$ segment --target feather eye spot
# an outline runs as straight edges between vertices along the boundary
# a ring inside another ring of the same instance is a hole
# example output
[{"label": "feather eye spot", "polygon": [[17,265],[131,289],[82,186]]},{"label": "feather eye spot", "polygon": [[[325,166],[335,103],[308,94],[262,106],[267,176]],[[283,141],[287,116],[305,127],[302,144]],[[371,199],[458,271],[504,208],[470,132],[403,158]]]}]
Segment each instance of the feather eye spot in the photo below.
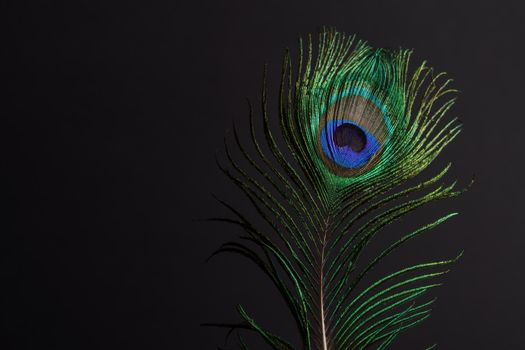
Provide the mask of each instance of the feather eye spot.
[{"label": "feather eye spot", "polygon": [[381,147],[374,135],[364,128],[349,120],[330,120],[323,128],[320,135],[320,142],[322,151],[329,162],[343,169],[356,170],[365,166]]},{"label": "feather eye spot", "polygon": [[[367,93],[367,97],[360,95],[348,95],[333,102],[326,110],[320,119],[317,131],[318,149],[322,160],[331,171],[337,175],[346,177],[359,175],[371,169],[378,161],[388,135],[387,119],[380,103]],[[365,90],[359,90],[364,94]]]}]

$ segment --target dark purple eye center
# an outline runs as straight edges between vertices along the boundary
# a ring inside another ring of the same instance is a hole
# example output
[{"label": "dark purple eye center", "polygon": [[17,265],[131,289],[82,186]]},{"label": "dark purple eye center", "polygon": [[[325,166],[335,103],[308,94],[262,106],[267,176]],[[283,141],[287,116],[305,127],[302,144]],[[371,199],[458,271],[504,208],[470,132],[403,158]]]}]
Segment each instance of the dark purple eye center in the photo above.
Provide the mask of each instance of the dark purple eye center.
[{"label": "dark purple eye center", "polygon": [[333,137],[334,142],[337,147],[350,147],[353,151],[358,153],[362,151],[365,147],[367,142],[367,138],[365,132],[359,127],[349,123],[344,124],[340,125],[334,130]]}]

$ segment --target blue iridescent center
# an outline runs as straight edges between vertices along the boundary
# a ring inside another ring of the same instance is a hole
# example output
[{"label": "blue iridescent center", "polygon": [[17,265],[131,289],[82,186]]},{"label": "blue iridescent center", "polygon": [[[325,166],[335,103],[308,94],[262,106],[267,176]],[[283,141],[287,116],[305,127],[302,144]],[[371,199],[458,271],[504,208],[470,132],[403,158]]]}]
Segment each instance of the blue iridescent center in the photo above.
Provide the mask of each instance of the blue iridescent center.
[{"label": "blue iridescent center", "polygon": [[367,130],[361,126],[350,120],[339,119],[327,121],[320,133],[320,139],[322,148],[326,156],[338,165],[345,168],[352,169],[360,168],[367,163],[372,157],[379,150],[381,146],[378,140]]}]

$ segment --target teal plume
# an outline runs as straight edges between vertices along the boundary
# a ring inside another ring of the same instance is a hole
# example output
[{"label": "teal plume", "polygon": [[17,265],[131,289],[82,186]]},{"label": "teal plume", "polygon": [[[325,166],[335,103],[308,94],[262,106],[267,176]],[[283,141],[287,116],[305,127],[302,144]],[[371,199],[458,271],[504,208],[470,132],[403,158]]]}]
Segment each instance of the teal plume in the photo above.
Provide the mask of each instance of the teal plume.
[{"label": "teal plume", "polygon": [[370,272],[390,254],[404,244],[443,223],[458,213],[449,213],[413,231],[395,238],[374,256],[364,258],[370,242],[393,223],[429,203],[459,195],[464,189],[456,189],[456,182],[446,184],[441,181],[450,168],[450,164],[430,178],[408,186],[406,182],[414,178],[431,163],[460,133],[461,125],[458,120],[444,118],[455,101],[455,91],[445,73],[436,73],[425,62],[409,70],[410,50],[375,49],[364,42],[331,29],[321,31],[315,45],[311,36],[299,40],[299,58],[294,65],[288,50],[284,56],[277,112],[272,114],[267,106],[266,77],[261,98],[260,123],[256,119],[250,105],[249,126],[245,131],[234,128],[231,137],[225,143],[224,160],[218,162],[220,169],[243,194],[256,215],[253,219],[241,208],[236,208],[223,199],[218,200],[232,215],[228,218],[215,218],[210,220],[237,225],[243,232],[239,239],[225,242],[212,256],[222,253],[235,253],[254,263],[273,284],[283,299],[297,327],[302,343],[294,345],[272,331],[271,326],[259,324],[244,306],[238,306],[239,323],[205,323],[237,332],[240,349],[249,349],[242,332],[253,332],[261,336],[271,349],[300,350],[386,349],[404,332],[420,324],[429,317],[432,303],[431,290],[440,285],[451,264],[459,257],[409,264],[399,270],[369,281]]}]

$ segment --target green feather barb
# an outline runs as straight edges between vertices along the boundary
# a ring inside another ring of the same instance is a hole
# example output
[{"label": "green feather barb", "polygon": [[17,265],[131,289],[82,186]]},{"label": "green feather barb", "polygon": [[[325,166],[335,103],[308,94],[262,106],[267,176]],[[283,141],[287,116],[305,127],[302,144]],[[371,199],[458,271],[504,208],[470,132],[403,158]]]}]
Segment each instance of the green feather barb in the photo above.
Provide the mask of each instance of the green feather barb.
[{"label": "green feather barb", "polygon": [[[406,242],[439,225],[457,214],[452,213],[399,238],[369,261],[362,261],[362,252],[378,233],[407,214],[431,202],[456,196],[462,192],[452,185],[438,185],[451,165],[432,178],[408,188],[399,187],[426,168],[461,131],[456,119],[443,121],[445,114],[454,103],[454,91],[444,73],[437,74],[423,63],[409,74],[410,51],[375,49],[362,42],[333,30],[324,30],[320,33],[316,50],[311,38],[299,41],[300,53],[298,63],[294,68],[288,51],[284,57],[279,98],[279,133],[270,123],[265,82],[262,94],[262,132],[258,133],[250,106],[249,146],[244,145],[235,127],[231,142],[225,142],[227,166],[218,162],[221,170],[244,193],[264,224],[257,224],[223,200],[218,200],[233,214],[233,218],[212,219],[237,225],[245,232],[241,240],[224,243],[213,255],[224,252],[239,254],[255,263],[275,285],[294,318],[302,342],[298,348],[310,350],[361,349],[387,349],[398,335],[428,319],[433,299],[424,299],[428,291],[440,284],[437,279],[448,271],[446,266],[457,259],[422,263],[407,267],[364,285],[364,277],[390,253]],[[237,324],[206,324],[222,327],[255,331],[274,349],[296,349],[290,344],[260,325],[240,305],[238,311],[243,321]],[[239,335],[240,348],[249,348]]]}]

